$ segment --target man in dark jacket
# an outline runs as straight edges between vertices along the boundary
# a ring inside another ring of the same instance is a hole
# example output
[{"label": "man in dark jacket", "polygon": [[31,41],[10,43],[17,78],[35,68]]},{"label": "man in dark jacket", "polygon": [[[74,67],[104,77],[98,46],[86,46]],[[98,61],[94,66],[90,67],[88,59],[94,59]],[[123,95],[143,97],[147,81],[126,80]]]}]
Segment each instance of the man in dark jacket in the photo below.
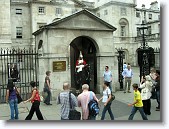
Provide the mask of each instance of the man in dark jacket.
[{"label": "man in dark jacket", "polygon": [[156,70],[156,77],[157,75],[156,80],[156,86],[155,84],[156,93],[157,97],[156,97],[158,105],[158,107],[156,107],[156,111],[160,111],[160,71],[158,70]]}]

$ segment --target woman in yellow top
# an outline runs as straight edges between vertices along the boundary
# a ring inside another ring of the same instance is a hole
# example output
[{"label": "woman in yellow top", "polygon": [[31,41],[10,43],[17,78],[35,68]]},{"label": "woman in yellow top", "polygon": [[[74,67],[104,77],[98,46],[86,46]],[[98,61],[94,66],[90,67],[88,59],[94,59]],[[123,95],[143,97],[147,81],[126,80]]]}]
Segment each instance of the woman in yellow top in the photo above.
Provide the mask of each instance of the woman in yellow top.
[{"label": "woman in yellow top", "polygon": [[140,92],[138,90],[138,84],[133,84],[132,87],[133,85],[134,95],[134,102],[132,104],[128,104],[128,106],[133,106],[131,113],[128,119],[129,120],[133,120],[133,118],[135,114],[137,111],[138,109],[141,115],[143,120],[148,120],[146,115],[145,114],[143,109],[143,105]]}]

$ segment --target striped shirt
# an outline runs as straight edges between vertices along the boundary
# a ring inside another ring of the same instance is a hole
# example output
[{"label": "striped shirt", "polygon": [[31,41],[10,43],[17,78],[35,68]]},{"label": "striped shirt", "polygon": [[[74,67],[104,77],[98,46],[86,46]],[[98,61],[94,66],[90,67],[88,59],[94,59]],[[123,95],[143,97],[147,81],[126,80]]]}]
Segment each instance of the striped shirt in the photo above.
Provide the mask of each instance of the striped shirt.
[{"label": "striped shirt", "polygon": [[[70,109],[69,96],[69,91],[63,91],[65,92],[61,92],[58,97],[57,102],[57,104],[61,104],[61,118],[64,119],[70,119],[68,117]],[[75,96],[73,96],[75,95],[71,93],[71,100],[72,108],[73,110],[76,106],[77,108],[77,100]]]}]

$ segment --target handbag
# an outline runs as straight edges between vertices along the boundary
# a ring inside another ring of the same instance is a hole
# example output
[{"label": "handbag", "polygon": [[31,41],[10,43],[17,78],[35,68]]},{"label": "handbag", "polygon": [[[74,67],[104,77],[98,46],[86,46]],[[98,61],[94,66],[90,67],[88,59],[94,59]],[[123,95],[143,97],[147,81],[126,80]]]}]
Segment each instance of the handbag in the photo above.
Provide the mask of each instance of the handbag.
[{"label": "handbag", "polygon": [[71,102],[71,92],[69,92],[69,102],[70,106],[69,117],[68,115],[69,120],[80,120],[81,118],[81,113],[75,109],[73,109]]},{"label": "handbag", "polygon": [[[114,99],[115,101],[115,95],[112,94],[112,91],[111,93],[111,98],[109,102],[107,103],[111,103]],[[109,98],[108,94],[108,90],[107,93],[108,98]]]},{"label": "handbag", "polygon": [[18,103],[18,104],[22,102],[23,100],[20,95],[19,93],[15,94],[17,95]]}]

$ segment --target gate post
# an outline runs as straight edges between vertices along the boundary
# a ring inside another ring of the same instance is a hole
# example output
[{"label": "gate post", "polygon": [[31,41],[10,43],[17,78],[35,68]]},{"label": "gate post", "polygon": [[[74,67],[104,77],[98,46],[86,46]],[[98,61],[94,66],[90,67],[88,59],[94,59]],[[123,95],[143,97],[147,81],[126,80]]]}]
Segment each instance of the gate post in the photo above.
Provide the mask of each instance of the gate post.
[{"label": "gate post", "polygon": [[117,50],[119,55],[118,55],[117,59],[118,57],[118,79],[120,86],[120,90],[123,90],[123,78],[122,74],[123,70],[123,62],[124,52],[121,48],[121,50]]}]

